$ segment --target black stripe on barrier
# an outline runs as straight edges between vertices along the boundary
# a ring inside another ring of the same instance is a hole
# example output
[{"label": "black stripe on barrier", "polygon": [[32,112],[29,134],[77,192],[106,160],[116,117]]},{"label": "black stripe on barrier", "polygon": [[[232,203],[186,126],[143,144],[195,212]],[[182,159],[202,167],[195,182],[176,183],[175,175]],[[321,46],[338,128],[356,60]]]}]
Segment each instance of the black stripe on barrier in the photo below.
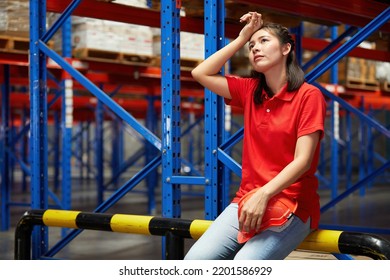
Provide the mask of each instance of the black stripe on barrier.
[{"label": "black stripe on barrier", "polygon": [[149,230],[152,235],[158,235],[163,236],[168,232],[173,232],[175,235],[186,238],[191,238],[190,229],[190,228],[192,221],[190,220],[185,220],[172,218],[172,219],[153,217],[155,218],[152,218],[149,224]]},{"label": "black stripe on barrier", "polygon": [[385,240],[380,238],[376,236],[363,233],[349,232],[342,232],[339,238],[339,249],[341,253],[345,254],[360,255],[367,256],[373,259],[379,259],[383,260],[390,259],[390,243]]},{"label": "black stripe on barrier", "polygon": [[113,214],[105,214],[89,213],[81,212],[77,215],[76,220],[76,224],[78,228],[83,229],[97,230],[106,231],[112,231],[111,226],[111,220],[113,216]]}]

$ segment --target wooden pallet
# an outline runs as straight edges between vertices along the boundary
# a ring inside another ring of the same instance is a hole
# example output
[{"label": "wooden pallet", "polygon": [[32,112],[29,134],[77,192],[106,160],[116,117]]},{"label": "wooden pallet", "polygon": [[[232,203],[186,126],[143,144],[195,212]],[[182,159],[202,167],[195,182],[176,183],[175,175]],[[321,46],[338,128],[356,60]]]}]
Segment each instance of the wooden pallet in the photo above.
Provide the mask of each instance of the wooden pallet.
[{"label": "wooden pallet", "polygon": [[347,57],[346,74],[346,87],[358,89],[367,90],[378,91],[380,88],[380,84],[376,77],[376,66],[374,61],[365,59],[352,57]]},{"label": "wooden pallet", "polygon": [[73,56],[78,59],[96,61],[115,63],[127,64],[146,65],[151,64],[153,60],[153,56],[148,56],[133,54],[119,52],[103,50],[94,49],[86,48],[80,49],[73,49]]},{"label": "wooden pallet", "polygon": [[386,81],[384,81],[380,83],[380,89],[383,91],[390,92],[390,83]]},{"label": "wooden pallet", "polygon": [[352,78],[347,78],[345,86],[349,88],[352,88],[364,90],[376,91],[380,89],[380,83],[376,80],[371,80]]},{"label": "wooden pallet", "polygon": [[0,34],[0,51],[16,53],[28,53],[29,47],[29,40],[31,40],[27,37],[19,37],[8,35],[4,35]]},{"label": "wooden pallet", "polygon": [[134,63],[149,64],[152,62],[153,58],[152,56],[136,55],[135,54],[121,53],[120,56],[120,60],[127,63]]}]

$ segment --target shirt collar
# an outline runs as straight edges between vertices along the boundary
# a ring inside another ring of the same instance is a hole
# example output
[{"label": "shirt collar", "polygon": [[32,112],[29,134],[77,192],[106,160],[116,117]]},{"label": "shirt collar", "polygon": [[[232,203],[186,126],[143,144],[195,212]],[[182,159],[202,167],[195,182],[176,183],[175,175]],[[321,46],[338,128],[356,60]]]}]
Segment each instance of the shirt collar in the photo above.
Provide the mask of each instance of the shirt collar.
[{"label": "shirt collar", "polygon": [[287,83],[286,83],[279,93],[274,96],[276,98],[280,99],[284,101],[291,101],[295,95],[297,91],[289,92],[287,90]]}]

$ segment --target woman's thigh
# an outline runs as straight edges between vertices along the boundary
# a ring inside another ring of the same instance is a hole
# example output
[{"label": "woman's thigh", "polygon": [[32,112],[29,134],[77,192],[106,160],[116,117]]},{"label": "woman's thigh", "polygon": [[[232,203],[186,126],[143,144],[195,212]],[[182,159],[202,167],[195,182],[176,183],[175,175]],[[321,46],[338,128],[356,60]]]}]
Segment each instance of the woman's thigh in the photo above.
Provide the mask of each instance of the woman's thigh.
[{"label": "woman's thigh", "polygon": [[201,259],[205,260],[218,259],[233,259],[235,254],[242,246],[237,242],[238,226],[238,206],[236,203],[232,203],[219,215],[202,236],[198,239],[185,256],[185,260],[190,260]]},{"label": "woman's thigh", "polygon": [[293,215],[293,220],[282,232],[276,232],[268,230],[256,235],[247,242],[236,255],[235,259],[271,260],[281,260],[286,258],[292,251],[296,249],[301,242],[310,234],[310,219],[305,223],[299,218]]}]

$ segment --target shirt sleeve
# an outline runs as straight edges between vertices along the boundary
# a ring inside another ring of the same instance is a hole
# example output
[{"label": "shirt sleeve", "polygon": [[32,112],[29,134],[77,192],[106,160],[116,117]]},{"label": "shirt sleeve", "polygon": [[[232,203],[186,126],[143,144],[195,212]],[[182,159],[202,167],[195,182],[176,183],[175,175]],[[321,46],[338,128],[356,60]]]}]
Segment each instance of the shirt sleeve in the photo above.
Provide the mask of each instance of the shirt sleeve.
[{"label": "shirt sleeve", "polygon": [[232,98],[230,99],[224,98],[225,102],[227,105],[243,108],[244,104],[243,100],[241,99],[240,92],[239,87],[240,89],[240,81],[239,83],[240,78],[235,76],[226,76],[227,81],[230,94]]},{"label": "shirt sleeve", "polygon": [[250,101],[253,95],[254,90],[257,83],[258,82],[254,79],[250,78],[244,78],[236,76],[226,76],[231,97],[233,98],[229,99],[225,99],[225,103],[228,105],[237,107],[242,108],[246,107],[245,106],[246,101]]},{"label": "shirt sleeve", "polygon": [[297,129],[298,129],[297,137],[313,133],[317,131],[321,132],[320,138],[323,138],[324,134],[324,126],[326,111],[326,103],[324,98],[320,90],[315,87],[311,87],[304,95],[301,105],[300,112]]}]

